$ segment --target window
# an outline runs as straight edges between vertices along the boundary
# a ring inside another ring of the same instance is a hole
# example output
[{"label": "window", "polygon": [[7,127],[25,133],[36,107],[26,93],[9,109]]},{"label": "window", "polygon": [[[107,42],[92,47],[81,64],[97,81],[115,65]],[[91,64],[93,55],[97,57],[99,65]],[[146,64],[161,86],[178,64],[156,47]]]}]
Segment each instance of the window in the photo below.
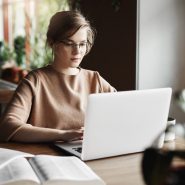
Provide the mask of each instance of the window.
[{"label": "window", "polygon": [[[50,18],[55,12],[69,9],[69,5],[67,0],[0,0],[0,41],[9,46],[14,52],[14,57],[15,63],[23,68],[31,69],[43,66],[51,60],[51,51],[45,49],[45,45],[46,33]],[[16,56],[17,54],[15,48],[15,40],[18,40],[18,42],[23,42],[24,50],[22,53],[22,62],[17,62]]]}]

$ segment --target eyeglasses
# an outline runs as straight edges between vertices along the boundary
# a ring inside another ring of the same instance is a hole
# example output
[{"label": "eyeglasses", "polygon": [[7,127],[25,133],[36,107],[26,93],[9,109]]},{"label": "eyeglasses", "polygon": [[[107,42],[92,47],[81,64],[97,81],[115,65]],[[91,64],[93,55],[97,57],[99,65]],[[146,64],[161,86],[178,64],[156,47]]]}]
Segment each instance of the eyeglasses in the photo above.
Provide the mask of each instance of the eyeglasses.
[{"label": "eyeglasses", "polygon": [[78,44],[71,41],[60,41],[60,43],[61,43],[67,48],[73,50],[71,49],[76,49],[77,48],[83,51],[85,51],[87,47],[87,42],[83,41],[85,42],[82,42],[78,43]]},{"label": "eyeglasses", "polygon": [[[157,139],[156,139],[152,146],[148,148],[144,151],[144,153],[142,161],[142,168],[143,178],[146,184],[149,185],[184,185],[185,183],[185,162],[183,161],[184,166],[180,163],[182,165],[173,165],[174,159],[178,158],[178,161],[185,160],[185,150],[163,150],[156,148],[156,143]],[[172,129],[175,131],[176,135],[183,136],[184,138],[185,130],[185,125],[182,125],[178,124]],[[171,128],[171,126],[169,126],[165,131],[165,132],[169,132]],[[161,133],[158,138],[158,140],[161,135]]]}]

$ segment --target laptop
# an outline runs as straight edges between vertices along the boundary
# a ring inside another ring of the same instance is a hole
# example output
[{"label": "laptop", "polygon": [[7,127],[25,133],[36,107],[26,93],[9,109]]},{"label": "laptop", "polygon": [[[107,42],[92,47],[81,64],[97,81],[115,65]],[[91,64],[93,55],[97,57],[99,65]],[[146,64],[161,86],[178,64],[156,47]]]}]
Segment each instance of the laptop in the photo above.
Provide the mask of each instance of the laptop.
[{"label": "laptop", "polygon": [[88,98],[88,103],[85,116],[83,141],[76,141],[64,143],[55,143],[56,146],[80,158],[85,161],[90,160],[109,157],[132,153],[141,152],[151,145],[156,136],[165,129],[169,112],[172,90],[171,88],[158,88],[160,89],[137,90],[108,93],[92,94]]}]

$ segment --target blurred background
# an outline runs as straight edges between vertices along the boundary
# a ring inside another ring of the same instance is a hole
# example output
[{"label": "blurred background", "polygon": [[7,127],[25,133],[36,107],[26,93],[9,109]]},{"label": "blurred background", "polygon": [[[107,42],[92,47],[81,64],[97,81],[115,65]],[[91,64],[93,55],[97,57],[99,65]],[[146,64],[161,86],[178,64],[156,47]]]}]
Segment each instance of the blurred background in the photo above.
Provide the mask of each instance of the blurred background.
[{"label": "blurred background", "polygon": [[[98,33],[93,47],[91,51],[83,60],[82,67],[89,69],[96,70],[119,91],[141,89],[168,87],[172,87],[173,91],[172,101],[169,116],[176,118],[177,122],[185,122],[185,117],[184,110],[176,103],[176,99],[174,95],[184,89],[185,85],[185,78],[184,74],[185,68],[185,0],[121,0],[0,0],[0,94],[5,87],[5,89],[15,89],[16,85],[29,71],[46,65],[52,60],[51,55],[51,51],[45,47],[45,43],[47,28],[49,20],[54,13],[58,11],[74,9],[78,9],[89,19],[91,23],[96,29]],[[0,95],[0,102],[8,102],[11,95],[5,100],[7,94]]]},{"label": "blurred background", "polygon": [[[65,0],[4,0],[0,0],[0,53],[0,65],[2,69],[6,69],[12,67],[18,67],[24,70],[29,70],[44,66],[46,64],[51,60],[51,51],[46,50],[45,44],[47,27],[49,22],[50,17],[57,11],[65,10],[69,10],[69,3]],[[8,79],[8,74],[5,78],[10,81],[17,83],[20,79]]]}]

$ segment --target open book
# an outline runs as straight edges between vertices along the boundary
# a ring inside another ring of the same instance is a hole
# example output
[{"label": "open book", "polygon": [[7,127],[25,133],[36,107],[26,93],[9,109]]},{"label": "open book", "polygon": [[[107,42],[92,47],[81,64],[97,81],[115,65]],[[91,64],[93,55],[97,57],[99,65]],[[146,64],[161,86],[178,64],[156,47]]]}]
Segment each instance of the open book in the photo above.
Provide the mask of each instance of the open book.
[{"label": "open book", "polygon": [[90,169],[86,164],[76,157],[70,156],[63,157],[59,156],[43,155],[35,155],[35,156],[31,154],[9,149],[0,148],[0,185],[36,185],[40,184],[47,185],[105,185],[105,182]]}]

